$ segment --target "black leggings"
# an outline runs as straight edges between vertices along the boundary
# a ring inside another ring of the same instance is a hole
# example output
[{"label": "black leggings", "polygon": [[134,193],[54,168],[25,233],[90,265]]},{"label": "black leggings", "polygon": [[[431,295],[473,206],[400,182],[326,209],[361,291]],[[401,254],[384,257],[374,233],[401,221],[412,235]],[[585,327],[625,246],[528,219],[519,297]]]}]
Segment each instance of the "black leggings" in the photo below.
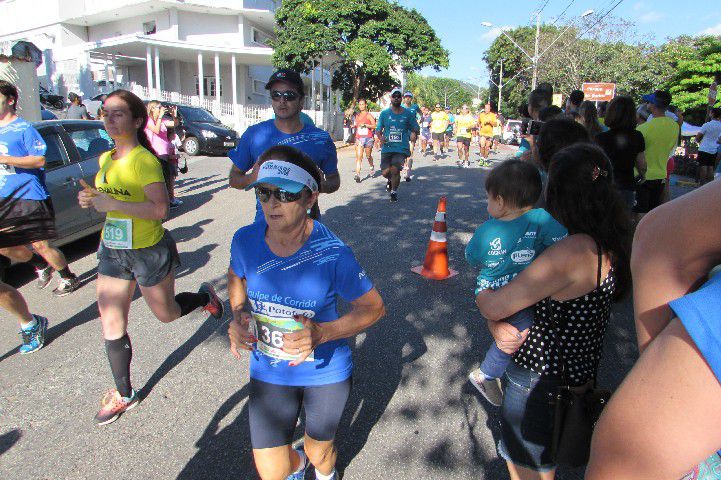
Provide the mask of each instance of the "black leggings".
[{"label": "black leggings", "polygon": [[306,435],[315,440],[322,441],[330,441],[334,438],[351,389],[352,379],[327,385],[302,387],[279,385],[268,383],[250,378],[249,413],[252,449],[270,448],[291,444],[301,407],[305,409]]}]

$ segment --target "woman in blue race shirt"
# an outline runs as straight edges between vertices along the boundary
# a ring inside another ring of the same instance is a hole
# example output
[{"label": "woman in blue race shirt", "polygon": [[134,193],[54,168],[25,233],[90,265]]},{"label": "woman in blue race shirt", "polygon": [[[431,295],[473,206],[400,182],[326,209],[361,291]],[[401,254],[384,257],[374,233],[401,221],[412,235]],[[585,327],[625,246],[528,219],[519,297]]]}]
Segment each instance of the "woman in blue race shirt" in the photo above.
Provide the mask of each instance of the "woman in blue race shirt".
[{"label": "woman in blue race shirt", "polygon": [[[317,480],[336,479],[334,438],[350,392],[353,366],[350,349],[345,339],[361,332],[379,320],[385,313],[382,299],[348,247],[322,224],[309,218],[308,213],[318,196],[322,173],[309,157],[293,147],[275,145],[260,156],[257,180],[252,185],[261,204],[266,223],[256,223],[239,229],[232,240],[228,287],[233,316],[229,329],[231,353],[241,359],[238,349],[251,350],[249,409],[250,432],[255,464],[262,479],[302,479],[309,461],[314,465]],[[305,410],[306,428],[303,450],[292,450],[291,443],[301,407]],[[350,313],[339,317],[336,306],[337,295],[352,305]]]}]

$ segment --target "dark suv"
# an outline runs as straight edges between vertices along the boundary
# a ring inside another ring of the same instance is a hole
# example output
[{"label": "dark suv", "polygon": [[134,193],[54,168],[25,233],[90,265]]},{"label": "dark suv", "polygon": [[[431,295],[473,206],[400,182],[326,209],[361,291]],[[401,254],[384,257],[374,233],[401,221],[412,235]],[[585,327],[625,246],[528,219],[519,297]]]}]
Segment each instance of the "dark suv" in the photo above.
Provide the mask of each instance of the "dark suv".
[{"label": "dark suv", "polygon": [[166,106],[172,106],[177,108],[180,125],[177,132],[179,137],[183,139],[182,149],[189,155],[194,156],[202,153],[224,156],[237,145],[238,137],[236,132],[225,125],[208,111],[203,108],[167,102],[162,102]]}]

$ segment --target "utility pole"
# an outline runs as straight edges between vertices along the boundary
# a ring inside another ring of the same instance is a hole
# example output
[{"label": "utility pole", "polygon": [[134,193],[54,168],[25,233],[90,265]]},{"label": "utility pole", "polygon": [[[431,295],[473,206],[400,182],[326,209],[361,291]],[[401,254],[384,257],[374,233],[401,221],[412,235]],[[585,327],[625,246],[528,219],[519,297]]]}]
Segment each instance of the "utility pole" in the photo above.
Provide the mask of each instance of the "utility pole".
[{"label": "utility pole", "polygon": [[499,88],[498,99],[497,110],[500,115],[501,111],[502,98],[503,78],[503,59],[500,59],[500,66],[499,81],[498,90]]},{"label": "utility pole", "polygon": [[535,89],[537,84],[537,75],[539,55],[539,48],[540,26],[540,10],[536,16],[536,28],[535,45],[534,56],[532,60],[533,66],[532,89]]}]

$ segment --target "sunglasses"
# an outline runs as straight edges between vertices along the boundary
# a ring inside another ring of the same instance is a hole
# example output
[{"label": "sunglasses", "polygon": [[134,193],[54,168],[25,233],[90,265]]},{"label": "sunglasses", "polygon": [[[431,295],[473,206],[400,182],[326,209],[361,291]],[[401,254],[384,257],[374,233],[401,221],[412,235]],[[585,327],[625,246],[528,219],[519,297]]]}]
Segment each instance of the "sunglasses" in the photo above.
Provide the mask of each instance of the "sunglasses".
[{"label": "sunglasses", "polygon": [[303,196],[303,189],[297,193],[292,193],[282,189],[278,189],[272,190],[266,187],[256,186],[255,191],[257,199],[262,203],[266,203],[270,200],[271,194],[277,200],[282,203],[288,203],[297,201]]},{"label": "sunglasses", "polygon": [[275,91],[275,90],[271,92],[271,98],[278,101],[282,98],[286,98],[286,101],[290,102],[294,101],[300,97],[299,93],[292,91],[282,91]]}]

